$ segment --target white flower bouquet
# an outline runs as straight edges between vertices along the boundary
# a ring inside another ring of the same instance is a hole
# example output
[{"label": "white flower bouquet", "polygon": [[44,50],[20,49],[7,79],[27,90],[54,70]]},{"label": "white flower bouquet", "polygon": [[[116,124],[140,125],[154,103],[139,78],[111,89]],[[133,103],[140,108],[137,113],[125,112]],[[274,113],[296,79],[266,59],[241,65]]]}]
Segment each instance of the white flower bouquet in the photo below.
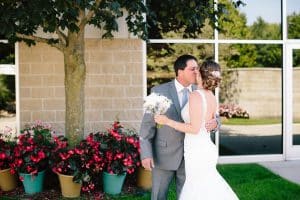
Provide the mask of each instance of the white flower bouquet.
[{"label": "white flower bouquet", "polygon": [[145,112],[145,113],[149,113],[154,115],[161,114],[165,114],[171,105],[172,103],[172,101],[166,97],[162,95],[156,93],[152,93],[146,97],[143,105]]}]

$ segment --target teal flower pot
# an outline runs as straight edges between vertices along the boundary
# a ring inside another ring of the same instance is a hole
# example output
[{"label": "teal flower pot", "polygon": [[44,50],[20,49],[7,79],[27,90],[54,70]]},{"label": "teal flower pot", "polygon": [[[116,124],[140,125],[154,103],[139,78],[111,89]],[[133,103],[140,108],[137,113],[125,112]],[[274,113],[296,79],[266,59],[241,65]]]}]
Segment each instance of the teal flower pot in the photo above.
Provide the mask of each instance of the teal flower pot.
[{"label": "teal flower pot", "polygon": [[45,175],[45,169],[44,171],[38,172],[39,173],[35,176],[34,176],[30,174],[23,173],[19,173],[19,176],[22,177],[23,181],[22,182],[24,187],[25,193],[29,194],[33,194],[37,193],[42,192],[43,188],[44,177]]},{"label": "teal flower pot", "polygon": [[103,172],[103,188],[105,193],[113,195],[119,194],[121,193],[125,178],[126,177],[126,173],[120,175],[112,174],[105,172]]}]

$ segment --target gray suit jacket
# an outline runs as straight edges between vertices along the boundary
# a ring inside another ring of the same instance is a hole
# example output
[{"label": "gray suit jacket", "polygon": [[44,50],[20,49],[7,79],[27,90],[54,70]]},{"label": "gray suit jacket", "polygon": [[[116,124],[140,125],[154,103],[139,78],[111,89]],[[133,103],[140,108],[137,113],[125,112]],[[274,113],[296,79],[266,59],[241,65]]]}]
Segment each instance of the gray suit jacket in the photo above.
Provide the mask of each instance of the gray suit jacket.
[{"label": "gray suit jacket", "polygon": [[[141,158],[141,159],[148,158],[153,158],[154,160],[155,167],[166,170],[177,170],[183,158],[184,138],[184,134],[168,126],[162,126],[159,128],[157,128],[152,114],[145,113],[142,120],[140,131]],[[168,110],[166,114],[168,117],[176,121],[183,121],[181,117],[181,110],[175,85],[174,80],[152,88],[151,92],[154,92],[163,95],[172,100],[172,105]],[[193,90],[195,89],[195,86],[192,86]]]}]

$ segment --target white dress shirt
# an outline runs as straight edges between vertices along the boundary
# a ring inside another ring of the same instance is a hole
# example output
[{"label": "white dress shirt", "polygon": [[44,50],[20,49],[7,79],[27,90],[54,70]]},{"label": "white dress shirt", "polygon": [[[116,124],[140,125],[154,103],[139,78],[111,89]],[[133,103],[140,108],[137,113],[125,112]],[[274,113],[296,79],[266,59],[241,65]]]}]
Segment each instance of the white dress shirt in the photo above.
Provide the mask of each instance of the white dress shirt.
[{"label": "white dress shirt", "polygon": [[[182,102],[183,90],[185,87],[178,82],[176,78],[175,80],[175,87],[177,92],[178,98],[180,105],[181,106],[182,106]],[[192,90],[192,86],[191,84],[187,87],[186,87],[189,91],[190,93]]]}]

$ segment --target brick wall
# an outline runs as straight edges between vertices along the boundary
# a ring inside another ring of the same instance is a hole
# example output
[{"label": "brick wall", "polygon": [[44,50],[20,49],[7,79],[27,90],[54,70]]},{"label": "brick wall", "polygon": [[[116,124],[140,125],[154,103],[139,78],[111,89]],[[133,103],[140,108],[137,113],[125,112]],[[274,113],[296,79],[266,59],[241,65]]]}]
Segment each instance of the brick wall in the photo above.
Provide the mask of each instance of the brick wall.
[{"label": "brick wall", "polygon": [[[127,127],[133,127],[138,129],[143,112],[142,108],[143,98],[143,77],[142,54],[142,41],[137,39],[119,39],[109,40],[87,39],[85,57],[87,67],[87,71],[85,93],[85,132],[88,133],[94,131],[104,130],[104,128],[109,126],[117,116]],[[20,113],[21,129],[26,123],[30,123],[38,119],[51,124],[60,133],[64,133],[65,111],[64,76],[63,54],[56,49],[44,44],[38,44],[30,48],[22,42],[19,49],[20,77]]]}]

